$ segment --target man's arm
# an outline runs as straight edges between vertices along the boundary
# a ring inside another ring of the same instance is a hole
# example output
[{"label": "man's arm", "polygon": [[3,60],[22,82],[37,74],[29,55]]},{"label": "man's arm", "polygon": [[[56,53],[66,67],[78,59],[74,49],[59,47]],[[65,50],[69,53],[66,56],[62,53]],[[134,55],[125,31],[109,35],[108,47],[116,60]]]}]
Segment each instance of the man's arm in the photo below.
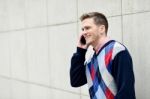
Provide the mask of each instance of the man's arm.
[{"label": "man's arm", "polygon": [[73,54],[75,55],[73,55],[71,61],[70,76],[71,86],[74,87],[78,87],[83,85],[87,83],[87,81],[85,73],[85,67],[84,63],[85,59],[85,54],[87,50],[85,49],[84,49],[77,47],[77,52]]},{"label": "man's arm", "polygon": [[113,73],[117,86],[117,90],[118,88],[117,94],[115,98],[116,99],[136,99],[135,96],[135,90],[134,86],[135,80],[134,76],[133,69],[132,59],[128,51],[126,50],[124,51],[123,51],[117,54],[115,58],[114,57],[113,66]]}]

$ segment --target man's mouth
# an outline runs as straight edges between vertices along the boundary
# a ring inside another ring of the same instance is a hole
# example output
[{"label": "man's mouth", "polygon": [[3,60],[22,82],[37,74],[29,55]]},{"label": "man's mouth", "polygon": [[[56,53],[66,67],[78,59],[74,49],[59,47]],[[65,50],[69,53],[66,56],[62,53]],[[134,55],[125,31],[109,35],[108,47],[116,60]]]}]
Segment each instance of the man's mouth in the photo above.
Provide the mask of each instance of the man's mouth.
[{"label": "man's mouth", "polygon": [[86,41],[90,36],[91,35],[86,35],[85,37]]}]

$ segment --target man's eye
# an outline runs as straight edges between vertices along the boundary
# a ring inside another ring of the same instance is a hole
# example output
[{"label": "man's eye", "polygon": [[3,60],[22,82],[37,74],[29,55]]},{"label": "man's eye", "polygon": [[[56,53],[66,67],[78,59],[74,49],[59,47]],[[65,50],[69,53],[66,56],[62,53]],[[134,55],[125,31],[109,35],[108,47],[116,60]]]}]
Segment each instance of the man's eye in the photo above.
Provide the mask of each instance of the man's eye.
[{"label": "man's eye", "polygon": [[89,27],[86,27],[82,28],[82,31],[89,30],[91,28]]},{"label": "man's eye", "polygon": [[90,27],[85,27],[85,31],[86,30],[90,29]]},{"label": "man's eye", "polygon": [[84,28],[80,29],[83,31],[84,31]]}]

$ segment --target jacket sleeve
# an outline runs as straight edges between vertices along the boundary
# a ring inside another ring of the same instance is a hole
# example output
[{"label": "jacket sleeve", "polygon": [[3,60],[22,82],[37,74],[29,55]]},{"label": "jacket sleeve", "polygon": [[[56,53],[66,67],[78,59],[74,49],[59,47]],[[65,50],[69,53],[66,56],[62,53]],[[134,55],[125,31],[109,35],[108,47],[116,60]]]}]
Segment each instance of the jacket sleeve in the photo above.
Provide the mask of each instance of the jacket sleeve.
[{"label": "jacket sleeve", "polygon": [[124,51],[123,51],[117,54],[114,59],[113,64],[113,72],[114,78],[116,82],[118,91],[117,92],[117,96],[116,94],[115,99],[136,99],[135,94],[135,90],[134,86],[135,80],[134,76],[133,69],[132,59],[128,51],[126,50]]},{"label": "jacket sleeve", "polygon": [[73,54],[73,55],[71,59],[71,63],[70,74],[70,78],[71,86],[74,87],[78,87],[83,85],[87,83],[87,81],[85,73],[85,67],[84,63],[85,59],[85,54],[87,50],[85,49],[84,49],[77,47],[77,52]]}]

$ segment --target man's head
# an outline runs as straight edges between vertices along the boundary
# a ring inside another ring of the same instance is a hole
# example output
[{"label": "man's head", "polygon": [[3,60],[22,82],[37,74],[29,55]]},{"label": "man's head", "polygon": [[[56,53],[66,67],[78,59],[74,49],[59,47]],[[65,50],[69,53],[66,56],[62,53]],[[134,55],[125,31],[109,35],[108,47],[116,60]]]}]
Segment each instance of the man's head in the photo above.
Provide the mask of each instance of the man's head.
[{"label": "man's head", "polygon": [[82,24],[82,34],[85,38],[86,42],[86,44],[90,45],[94,46],[93,47],[97,45],[98,42],[107,36],[108,24],[106,17],[102,14],[97,12],[89,12],[91,13],[83,14],[80,19]]},{"label": "man's head", "polygon": [[81,16],[80,18],[81,22],[86,19],[89,18],[93,18],[95,25],[99,26],[100,25],[104,25],[105,27],[105,32],[107,36],[108,24],[108,23],[107,19],[104,14],[97,12],[89,12],[91,13],[86,13]]}]

